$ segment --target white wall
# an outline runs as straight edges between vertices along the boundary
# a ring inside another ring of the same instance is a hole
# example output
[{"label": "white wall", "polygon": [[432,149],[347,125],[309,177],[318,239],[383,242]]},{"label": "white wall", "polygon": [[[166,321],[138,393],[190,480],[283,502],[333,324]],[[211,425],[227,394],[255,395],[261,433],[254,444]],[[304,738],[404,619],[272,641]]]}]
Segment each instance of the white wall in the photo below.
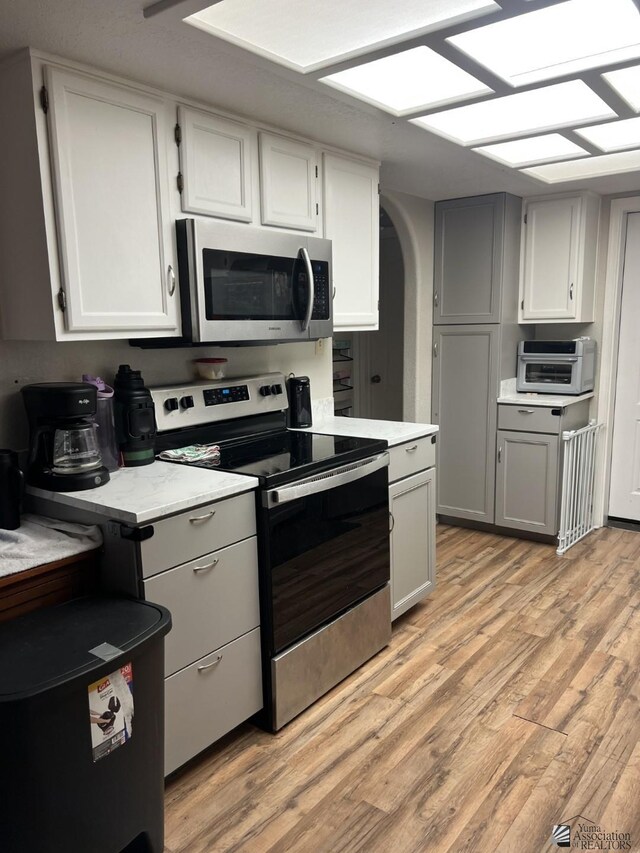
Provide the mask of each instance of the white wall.
[{"label": "white wall", "polygon": [[198,357],[213,356],[228,357],[227,376],[238,376],[265,371],[292,372],[310,377],[313,400],[332,396],[331,339],[317,343],[291,343],[265,347],[187,348],[164,350],[144,350],[130,347],[124,341],[102,342],[0,342],[0,446],[20,450],[26,448],[28,441],[26,420],[19,390],[22,385],[35,382],[80,380],[82,373],[100,375],[109,383],[120,363],[128,363],[135,369],[140,369],[147,385],[191,381],[194,377],[191,360]]}]

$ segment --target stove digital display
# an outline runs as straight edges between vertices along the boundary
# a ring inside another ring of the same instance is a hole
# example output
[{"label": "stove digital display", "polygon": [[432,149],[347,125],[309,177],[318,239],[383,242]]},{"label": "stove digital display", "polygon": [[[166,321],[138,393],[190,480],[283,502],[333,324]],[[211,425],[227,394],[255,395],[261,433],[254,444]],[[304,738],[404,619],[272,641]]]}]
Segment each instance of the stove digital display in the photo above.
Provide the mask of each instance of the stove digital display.
[{"label": "stove digital display", "polygon": [[249,401],[249,393],[247,385],[240,385],[223,388],[207,389],[203,391],[203,395],[205,406],[210,406],[234,402]]}]

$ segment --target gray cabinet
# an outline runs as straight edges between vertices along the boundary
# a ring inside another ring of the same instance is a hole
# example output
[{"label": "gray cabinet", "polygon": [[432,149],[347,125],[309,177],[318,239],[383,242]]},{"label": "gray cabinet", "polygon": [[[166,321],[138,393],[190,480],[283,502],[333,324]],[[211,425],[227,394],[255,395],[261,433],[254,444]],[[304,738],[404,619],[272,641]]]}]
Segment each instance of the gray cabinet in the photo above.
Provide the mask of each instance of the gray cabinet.
[{"label": "gray cabinet", "polygon": [[469,325],[465,326],[438,327],[434,328],[433,369],[433,421],[440,426],[438,467],[439,477],[437,510],[439,514],[490,523],[494,522],[494,502],[496,403],[499,366],[500,327],[496,325]]},{"label": "gray cabinet", "polygon": [[558,474],[559,468],[558,435],[500,430],[497,435],[496,492],[496,508],[495,523],[500,526],[552,535],[557,534],[558,500]]},{"label": "gray cabinet", "polygon": [[552,407],[511,403],[498,405],[498,421],[496,467],[496,498],[495,521],[496,525],[513,529],[555,536],[559,528],[560,487],[563,453],[563,442],[560,437],[563,431],[580,429],[588,423],[589,399],[563,407]]},{"label": "gray cabinet", "polygon": [[395,619],[423,599],[435,589],[435,509],[436,505],[435,436],[429,436],[390,448],[389,486],[389,507],[392,519],[390,539],[391,567],[391,620]]},{"label": "gray cabinet", "polygon": [[451,200],[437,203],[435,209],[434,324],[499,323],[506,313],[515,315],[517,307],[515,289],[517,285],[521,199],[501,193],[477,197]]}]

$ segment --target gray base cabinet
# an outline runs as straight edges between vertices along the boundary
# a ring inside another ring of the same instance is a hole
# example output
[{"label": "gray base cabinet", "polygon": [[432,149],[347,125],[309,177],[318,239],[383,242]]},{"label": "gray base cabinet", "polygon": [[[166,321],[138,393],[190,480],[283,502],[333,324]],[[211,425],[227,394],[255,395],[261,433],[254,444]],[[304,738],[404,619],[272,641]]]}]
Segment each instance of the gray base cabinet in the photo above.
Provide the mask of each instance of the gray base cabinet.
[{"label": "gray base cabinet", "polygon": [[390,539],[391,567],[391,619],[395,619],[420,601],[434,590],[436,585],[435,562],[436,485],[435,454],[435,445],[429,437],[390,448],[390,472],[389,505],[392,520]]},{"label": "gray base cabinet", "polygon": [[495,436],[496,424],[496,389],[498,381],[500,327],[496,325],[470,325],[466,326],[434,326],[433,379],[433,421],[440,426],[438,466],[439,478],[437,509],[439,514],[489,523],[494,521]]},{"label": "gray base cabinet", "polygon": [[558,436],[538,433],[514,432],[498,430],[496,476],[496,504],[495,523],[500,526],[552,535],[557,533],[558,499]]}]

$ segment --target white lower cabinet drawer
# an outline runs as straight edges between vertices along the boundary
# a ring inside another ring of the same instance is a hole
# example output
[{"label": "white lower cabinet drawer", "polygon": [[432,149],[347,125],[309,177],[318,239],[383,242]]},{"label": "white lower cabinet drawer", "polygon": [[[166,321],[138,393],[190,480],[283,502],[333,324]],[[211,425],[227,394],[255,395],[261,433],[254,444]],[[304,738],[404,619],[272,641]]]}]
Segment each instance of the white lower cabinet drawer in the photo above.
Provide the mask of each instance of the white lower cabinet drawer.
[{"label": "white lower cabinet drawer", "polygon": [[254,491],[242,494],[200,507],[153,523],[153,536],[140,543],[143,574],[145,578],[192,559],[256,534],[255,501]]},{"label": "white lower cabinet drawer", "polygon": [[389,448],[390,463],[389,468],[389,483],[434,466],[436,459],[436,444],[434,435],[425,437]]},{"label": "white lower cabinet drawer", "polygon": [[261,709],[263,704],[261,666],[260,629],[256,628],[247,634],[220,648],[165,680],[165,774],[169,774],[235,727]]},{"label": "white lower cabinet drawer", "polygon": [[165,675],[169,675],[186,666],[210,651],[249,631],[259,625],[258,563],[256,537],[250,538],[144,580],[145,599],[166,606],[172,614],[172,629],[165,639]]}]

